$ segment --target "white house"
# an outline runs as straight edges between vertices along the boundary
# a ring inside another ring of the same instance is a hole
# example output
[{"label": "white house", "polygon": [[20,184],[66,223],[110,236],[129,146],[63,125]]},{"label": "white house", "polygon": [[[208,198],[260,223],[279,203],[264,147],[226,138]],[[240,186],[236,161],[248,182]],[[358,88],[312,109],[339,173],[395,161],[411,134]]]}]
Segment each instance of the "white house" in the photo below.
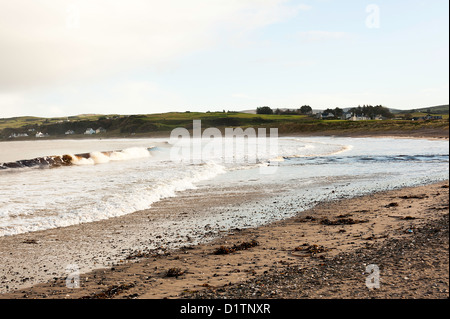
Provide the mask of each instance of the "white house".
[{"label": "white house", "polygon": [[316,116],[317,119],[335,118],[333,117],[335,117],[333,113],[317,113]]},{"label": "white house", "polygon": [[105,129],[102,127],[101,127],[96,130],[96,134],[105,133],[106,133],[106,129]]},{"label": "white house", "polygon": [[349,119],[352,121],[358,121],[369,120],[369,118],[364,116],[360,116],[354,115]]},{"label": "white house", "polygon": [[87,135],[91,135],[96,134],[96,131],[91,128],[90,128],[86,129],[86,130],[84,134]]},{"label": "white house", "polygon": [[69,130],[65,132],[65,135],[72,135],[76,133],[72,130]]},{"label": "white house", "polygon": [[37,132],[35,136],[37,137],[35,138],[40,138],[49,136],[47,133],[45,134],[41,132]]},{"label": "white house", "polygon": [[26,133],[13,133],[8,137],[11,138],[24,137],[28,137],[28,134]]},{"label": "white house", "polygon": [[341,117],[342,120],[348,120],[352,118],[353,114],[350,112],[344,112]]}]

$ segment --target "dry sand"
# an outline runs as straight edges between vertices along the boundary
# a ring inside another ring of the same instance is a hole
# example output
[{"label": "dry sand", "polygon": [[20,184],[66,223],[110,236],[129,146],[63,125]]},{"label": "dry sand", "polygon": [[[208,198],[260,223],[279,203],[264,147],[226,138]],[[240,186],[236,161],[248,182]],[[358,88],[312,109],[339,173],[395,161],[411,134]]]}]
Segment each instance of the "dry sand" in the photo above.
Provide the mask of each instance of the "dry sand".
[{"label": "dry sand", "polygon": [[[0,298],[223,298],[449,298],[448,235],[449,193],[448,181],[436,184],[377,193],[368,196],[323,203],[294,217],[264,226],[242,230],[237,229],[227,235],[209,242],[174,250],[148,250],[126,251],[129,257],[116,265],[81,274],[79,288],[66,288],[66,278],[56,276],[44,283],[3,293]],[[21,247],[30,253],[31,247],[40,245],[40,252],[51,249],[55,243],[76,244],[90,242],[77,236],[92,236],[106,228],[111,235],[104,242],[119,240],[125,236],[140,237],[130,231],[136,228],[126,226],[132,219],[135,224],[144,223],[149,214],[141,212],[122,218],[16,237],[14,242],[1,241],[2,251],[7,254],[17,254]],[[170,201],[177,204],[165,209],[181,212],[185,210],[201,213],[221,201],[219,197],[211,200],[210,207],[204,207],[205,203],[187,197]],[[367,289],[365,268],[369,264],[377,264],[380,270],[380,289],[372,290]],[[11,263],[28,260],[24,254],[10,259],[3,284],[13,285],[18,275],[14,276],[13,270],[23,266],[21,262],[15,269]],[[228,197],[230,205],[254,199],[237,195]],[[108,245],[99,255],[88,257],[104,259],[115,249]],[[221,255],[213,254],[219,248],[231,253]],[[167,203],[163,201],[153,209],[163,209]],[[230,248],[241,248],[248,247],[230,252]],[[114,227],[119,234],[110,233]],[[253,248],[251,243],[258,243]]]}]

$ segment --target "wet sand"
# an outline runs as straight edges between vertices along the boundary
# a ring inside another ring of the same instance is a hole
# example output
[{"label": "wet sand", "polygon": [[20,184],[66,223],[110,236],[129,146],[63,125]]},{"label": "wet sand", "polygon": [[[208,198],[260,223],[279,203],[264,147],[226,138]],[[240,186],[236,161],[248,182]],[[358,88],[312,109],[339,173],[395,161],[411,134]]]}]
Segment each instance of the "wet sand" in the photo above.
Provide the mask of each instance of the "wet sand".
[{"label": "wet sand", "polygon": [[[220,194],[207,200],[192,196],[195,192],[160,202],[152,208],[153,212],[145,211],[100,222],[0,239],[3,254],[2,265],[5,273],[0,281],[3,286],[10,286],[1,298],[223,298],[449,298],[448,240],[449,188],[447,182],[383,192],[361,197],[321,203],[312,209],[300,212],[296,216],[256,228],[236,229],[217,238],[218,233],[212,233],[209,241],[197,245],[195,237],[185,248],[171,249],[165,242],[147,243],[143,232],[133,233],[136,229],[145,229],[145,222],[158,211],[162,217],[175,220],[184,214],[205,214],[215,207],[224,210],[223,198]],[[80,264],[80,288],[66,288],[66,279],[54,265],[61,265],[65,255],[68,262]],[[230,189],[227,199],[228,208],[257,200],[259,196],[265,196],[264,190],[244,194],[237,191],[233,194]],[[369,264],[378,264],[380,269],[381,284],[379,289],[369,290],[365,283],[366,278],[365,267]],[[123,261],[86,273],[80,261],[94,258],[101,264],[111,258],[111,254],[124,256]],[[29,271],[25,268],[34,266],[35,274],[48,274],[37,279],[23,278]],[[125,237],[134,249],[118,250]],[[103,238],[100,251],[96,251],[99,238]],[[33,280],[45,282],[33,286]]]}]

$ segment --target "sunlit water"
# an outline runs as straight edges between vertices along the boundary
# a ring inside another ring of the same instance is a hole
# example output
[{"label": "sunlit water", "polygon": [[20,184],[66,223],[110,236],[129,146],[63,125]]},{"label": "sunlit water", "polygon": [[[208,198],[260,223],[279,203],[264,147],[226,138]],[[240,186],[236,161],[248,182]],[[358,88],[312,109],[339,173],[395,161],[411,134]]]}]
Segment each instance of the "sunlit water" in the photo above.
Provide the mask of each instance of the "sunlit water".
[{"label": "sunlit water", "polygon": [[[70,166],[54,168],[24,168],[0,170],[0,236],[10,235],[101,220],[124,215],[148,208],[154,203],[164,198],[171,197],[198,186],[247,188],[264,185],[269,190],[280,185],[297,193],[302,199],[302,207],[306,208],[319,200],[330,197],[330,188],[334,197],[346,197],[399,187],[418,185],[448,179],[449,147],[447,141],[379,138],[345,138],[312,137],[308,138],[279,138],[276,152],[270,151],[260,153],[254,158],[235,159],[243,154],[230,152],[202,153],[203,161],[191,161],[199,154],[194,149],[190,154],[174,159],[173,146],[162,139],[59,140],[0,143],[0,163],[53,155],[91,153],[93,160],[77,162]],[[116,158],[107,158],[97,155],[102,151],[120,151],[126,151]],[[252,147],[246,149],[252,151]]]}]

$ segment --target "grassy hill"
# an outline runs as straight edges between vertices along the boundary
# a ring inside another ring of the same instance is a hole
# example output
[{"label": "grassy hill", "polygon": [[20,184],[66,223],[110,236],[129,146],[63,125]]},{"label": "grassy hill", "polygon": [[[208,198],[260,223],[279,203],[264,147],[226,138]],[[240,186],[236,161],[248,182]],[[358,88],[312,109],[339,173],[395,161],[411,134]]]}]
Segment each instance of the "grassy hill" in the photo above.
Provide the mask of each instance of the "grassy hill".
[{"label": "grassy hill", "polygon": [[448,115],[449,113],[449,105],[439,105],[441,106],[436,106],[428,108],[415,109],[416,112],[421,112],[426,113],[431,112],[429,113],[437,114]]},{"label": "grassy hill", "polygon": [[440,106],[436,106],[420,108],[415,109],[405,110],[391,109],[392,114],[393,113],[398,113],[402,114],[409,113],[423,113],[427,114],[428,113],[432,114],[447,115],[449,114],[449,105],[438,105]]},{"label": "grassy hill", "polygon": [[[0,119],[0,139],[7,140],[11,134],[27,133],[30,137],[23,137],[19,139],[36,139],[35,132],[49,133],[49,138],[75,138],[128,137],[167,136],[174,128],[183,127],[192,130],[193,120],[202,120],[202,128],[215,127],[221,129],[228,127],[278,128],[279,134],[337,134],[403,132],[416,132],[420,130],[437,130],[444,135],[448,135],[448,114],[444,120],[414,122],[405,120],[401,117],[393,120],[371,121],[320,120],[304,115],[269,115],[233,112],[208,112],[204,113],[196,112],[173,112],[169,113],[132,115],[104,115],[92,114],[58,118],[20,117]],[[106,133],[97,134],[92,136],[83,135],[87,128],[91,128],[95,130],[101,127],[106,129]],[[65,135],[65,131],[74,130],[74,135]]]}]

